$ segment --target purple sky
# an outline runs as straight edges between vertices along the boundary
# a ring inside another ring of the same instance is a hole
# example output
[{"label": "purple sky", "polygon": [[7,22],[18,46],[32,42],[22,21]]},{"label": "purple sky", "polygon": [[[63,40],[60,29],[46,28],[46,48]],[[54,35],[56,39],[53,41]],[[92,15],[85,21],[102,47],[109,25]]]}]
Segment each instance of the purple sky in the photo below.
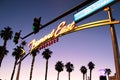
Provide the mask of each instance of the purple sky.
[{"label": "purple sky", "polygon": [[[57,78],[57,71],[55,71],[55,65],[58,60],[63,62],[65,64],[70,61],[74,66],[74,70],[71,74],[71,80],[82,80],[82,75],[80,71],[79,70],[82,65],[84,65],[87,67],[88,62],[91,61],[95,64],[95,68],[93,71],[93,80],[98,80],[99,78],[99,69],[110,68],[112,72],[111,76],[112,75],[114,75],[115,71],[114,60],[111,37],[110,32],[109,25],[106,26],[93,28],[84,30],[69,34],[59,38],[59,42],[56,43],[47,48],[54,52],[49,60],[48,76],[48,80],[56,80]],[[63,13],[71,8],[72,8],[84,0],[19,0],[21,1],[13,0],[0,0],[0,30],[4,29],[4,27],[10,26],[14,32],[14,33],[20,30],[22,30],[22,34],[21,35],[22,37],[26,35],[31,32],[32,32],[32,26],[34,17],[42,17],[41,24],[44,24]],[[6,55],[3,61],[2,66],[0,69],[0,78],[4,80],[10,80],[11,74],[13,69],[14,61],[14,57],[11,56],[13,50],[16,46],[14,45],[13,40],[9,40],[7,44],[7,48],[9,52],[7,56]],[[73,21],[73,15],[78,11],[76,11],[71,14],[65,17],[50,25],[43,29],[38,33],[34,35],[34,34],[29,37],[25,39],[28,43],[34,39],[39,39],[50,33],[52,29],[56,29],[59,24],[63,21],[67,21],[67,25]],[[41,54],[43,51],[42,49],[39,54],[36,57],[36,59],[33,72],[33,76],[32,80],[44,80],[45,72],[45,59],[43,59]],[[30,69],[32,58],[30,54],[22,63],[21,71],[20,76],[20,80],[29,80]],[[102,10],[98,13],[82,21],[75,25],[77,25],[84,24],[89,22],[104,19],[108,19],[107,12],[106,12]],[[120,1],[112,6],[113,17],[117,20],[120,20]],[[118,45],[120,46],[120,29],[118,23],[115,27],[118,41]],[[64,70],[60,75],[60,80],[67,80],[68,78],[68,74],[65,69]],[[0,37],[0,45],[3,45],[3,41]],[[27,46],[25,48],[27,54],[29,50]],[[89,71],[88,69],[87,75],[89,76]],[[15,80],[16,76],[16,72],[14,78],[14,80]],[[16,71],[17,73],[17,69],[16,67]],[[77,10],[80,11],[81,9]]]}]

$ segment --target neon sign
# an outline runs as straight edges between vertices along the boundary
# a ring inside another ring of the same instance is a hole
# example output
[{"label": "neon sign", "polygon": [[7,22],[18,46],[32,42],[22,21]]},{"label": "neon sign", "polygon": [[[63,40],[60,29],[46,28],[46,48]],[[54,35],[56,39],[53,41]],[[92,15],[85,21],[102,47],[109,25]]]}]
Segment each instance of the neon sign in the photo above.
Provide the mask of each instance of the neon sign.
[{"label": "neon sign", "polygon": [[40,50],[53,44],[54,43],[58,42],[58,37],[73,30],[74,30],[75,26],[75,22],[74,21],[70,24],[67,25],[65,21],[64,21],[62,22],[58,25],[58,26],[56,30],[54,29],[47,35],[46,35],[42,38],[39,40],[35,40],[37,39],[32,40],[28,45],[28,46],[30,50],[31,51],[35,49],[39,49]]},{"label": "neon sign", "polygon": [[115,0],[98,0],[98,1],[84,9],[74,15],[74,18],[75,22],[79,21],[88,16],[95,12],[108,5],[111,3],[117,1]]},{"label": "neon sign", "polygon": [[94,22],[92,22],[78,26],[77,27],[74,21],[71,23],[67,25],[65,21],[61,22],[58,26],[56,30],[54,29],[48,34],[46,35],[42,38],[38,40],[35,39],[31,41],[28,45],[28,46],[31,52],[32,51],[35,49],[39,49],[40,50],[53,44],[54,43],[58,42],[58,37],[60,37],[69,33],[76,32],[77,31],[86,29],[96,27],[107,25],[112,24],[119,24],[120,23],[119,19],[118,21],[109,21],[109,19],[105,20],[101,20]]}]

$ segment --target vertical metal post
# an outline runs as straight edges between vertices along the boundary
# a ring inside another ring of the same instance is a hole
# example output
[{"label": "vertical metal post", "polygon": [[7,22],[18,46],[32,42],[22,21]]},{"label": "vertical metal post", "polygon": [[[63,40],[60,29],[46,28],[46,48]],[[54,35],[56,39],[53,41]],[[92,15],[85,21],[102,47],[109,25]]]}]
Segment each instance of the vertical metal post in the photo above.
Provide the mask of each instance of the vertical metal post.
[{"label": "vertical metal post", "polygon": [[[116,80],[120,80],[120,71],[119,58],[119,50],[117,40],[116,34],[114,26],[114,24],[112,24],[111,23],[110,28],[111,35],[113,48],[114,58],[115,63],[116,75]],[[111,22],[113,20],[112,15],[112,13],[110,7],[107,8],[108,13],[108,17]]]}]

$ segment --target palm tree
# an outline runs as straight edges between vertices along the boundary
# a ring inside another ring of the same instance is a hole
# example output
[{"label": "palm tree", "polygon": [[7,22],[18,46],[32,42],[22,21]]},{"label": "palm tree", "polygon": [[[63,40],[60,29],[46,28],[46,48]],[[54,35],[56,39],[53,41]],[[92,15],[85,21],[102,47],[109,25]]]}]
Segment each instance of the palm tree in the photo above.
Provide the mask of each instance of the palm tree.
[{"label": "palm tree", "polygon": [[48,68],[48,61],[51,56],[52,52],[52,50],[51,52],[48,48],[44,50],[42,54],[43,58],[47,59],[46,60],[46,69],[45,76],[45,80],[47,80],[47,76]]},{"label": "palm tree", "polygon": [[87,68],[85,66],[81,66],[80,70],[83,75],[83,80],[85,80],[85,75],[87,72]]},{"label": "palm tree", "polygon": [[[7,27],[5,27],[3,31],[2,29],[0,32],[0,37],[4,40],[3,47],[6,48],[7,41],[10,39],[12,39],[13,35],[12,37],[13,32],[9,26]],[[6,54],[7,53],[1,53],[0,56],[0,66],[1,68],[1,64],[3,59]]]},{"label": "palm tree", "polygon": [[88,64],[88,65],[90,72],[90,80],[92,79],[92,71],[95,67],[95,65],[91,60]]},{"label": "palm tree", "polygon": [[105,75],[106,73],[109,80],[109,76],[111,73],[111,69],[107,68],[105,70]]},{"label": "palm tree", "polygon": [[1,30],[0,33],[1,38],[5,41],[4,42],[3,46],[6,47],[7,42],[10,38],[11,40],[13,36],[12,37],[13,33],[13,32],[9,26],[7,27],[5,27],[4,30]]},{"label": "palm tree", "polygon": [[5,55],[8,55],[6,54],[10,51],[6,50],[7,49],[3,46],[0,46],[0,66],[1,68],[2,59],[4,58],[1,58]]},{"label": "palm tree", "polygon": [[32,75],[34,64],[36,55],[38,55],[36,54],[40,52],[38,51],[40,50],[36,49],[32,51],[31,54],[33,58],[32,59],[31,68],[30,75],[30,79],[28,80],[32,80]]},{"label": "palm tree", "polygon": [[12,49],[14,50],[12,54],[13,57],[15,57],[15,60],[13,70],[11,77],[11,80],[13,80],[14,75],[16,66],[17,65],[17,61],[18,61],[20,57],[22,52],[21,47],[22,46],[17,46],[17,48]]},{"label": "palm tree", "polygon": [[22,41],[21,45],[22,47],[26,46],[27,42],[26,41]]},{"label": "palm tree", "polygon": [[71,62],[67,62],[65,66],[66,68],[66,70],[68,73],[69,80],[70,80],[70,74],[74,69],[74,67],[72,63]]},{"label": "palm tree", "polygon": [[[26,41],[22,41],[21,45],[20,45],[22,50],[24,51],[21,53],[20,60],[21,61],[21,60],[25,54],[24,46],[26,45]],[[21,67],[21,62],[20,62],[18,66],[17,77],[16,75],[16,80],[19,80],[20,71]]]},{"label": "palm tree", "polygon": [[58,71],[57,80],[59,80],[59,75],[62,70],[63,72],[64,63],[63,65],[62,61],[58,61],[55,66],[55,69]]}]

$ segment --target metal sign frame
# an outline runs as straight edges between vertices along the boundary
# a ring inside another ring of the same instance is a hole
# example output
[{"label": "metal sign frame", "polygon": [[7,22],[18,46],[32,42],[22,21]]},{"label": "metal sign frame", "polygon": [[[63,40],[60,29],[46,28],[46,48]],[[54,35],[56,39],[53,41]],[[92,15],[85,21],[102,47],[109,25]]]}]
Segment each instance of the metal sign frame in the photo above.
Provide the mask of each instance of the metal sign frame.
[{"label": "metal sign frame", "polygon": [[75,14],[74,15],[74,20],[76,23],[90,16],[103,9],[107,6],[108,6],[118,1],[119,0],[98,0],[98,1],[94,3],[86,8],[80,11]]}]

